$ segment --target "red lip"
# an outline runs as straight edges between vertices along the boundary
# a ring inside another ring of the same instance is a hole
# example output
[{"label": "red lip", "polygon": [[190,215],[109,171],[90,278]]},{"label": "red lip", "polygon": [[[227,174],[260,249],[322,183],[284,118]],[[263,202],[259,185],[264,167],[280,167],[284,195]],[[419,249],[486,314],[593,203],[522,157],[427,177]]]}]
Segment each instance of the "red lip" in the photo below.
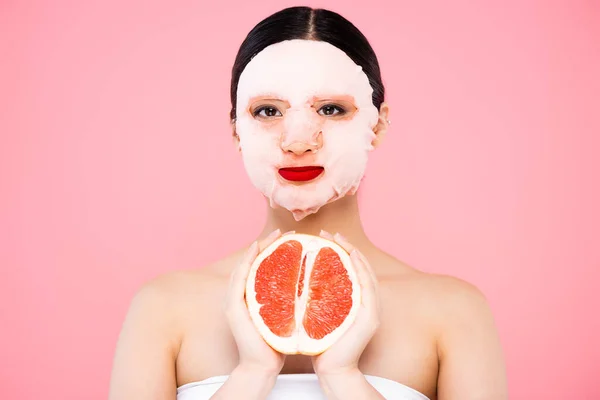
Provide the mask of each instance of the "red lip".
[{"label": "red lip", "polygon": [[309,181],[316,178],[323,173],[324,169],[323,167],[315,166],[307,166],[303,167],[297,167],[279,168],[279,174],[285,179],[291,181]]}]

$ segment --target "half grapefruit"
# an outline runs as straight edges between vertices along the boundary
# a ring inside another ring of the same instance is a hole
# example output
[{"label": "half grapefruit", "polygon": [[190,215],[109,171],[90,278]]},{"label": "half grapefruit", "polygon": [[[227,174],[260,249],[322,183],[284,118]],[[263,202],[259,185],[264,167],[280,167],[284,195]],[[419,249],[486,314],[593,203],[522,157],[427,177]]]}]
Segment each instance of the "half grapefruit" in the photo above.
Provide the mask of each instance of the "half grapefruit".
[{"label": "half grapefruit", "polygon": [[276,351],[285,354],[317,355],[329,348],[337,339],[345,333],[355,319],[360,303],[360,286],[349,254],[338,244],[322,237],[303,234],[287,234],[279,238],[261,252],[253,262],[246,283],[246,301],[250,316],[261,336]]}]

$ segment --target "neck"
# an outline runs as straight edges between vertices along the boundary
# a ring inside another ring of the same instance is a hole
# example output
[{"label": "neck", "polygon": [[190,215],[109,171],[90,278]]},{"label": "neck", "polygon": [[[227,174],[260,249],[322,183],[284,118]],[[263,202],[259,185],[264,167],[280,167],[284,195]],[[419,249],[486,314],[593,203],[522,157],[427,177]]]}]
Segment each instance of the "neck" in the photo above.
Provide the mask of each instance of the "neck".
[{"label": "neck", "polygon": [[306,234],[319,235],[320,231],[324,230],[332,234],[338,233],[342,235],[355,245],[361,247],[371,244],[364,230],[361,222],[357,199],[357,195],[348,195],[324,206],[316,213],[310,215],[299,221],[295,221],[292,215],[288,210],[281,208],[274,209],[269,207],[266,223],[260,236],[261,238],[265,237],[274,230],[280,229],[282,233],[293,231]]}]

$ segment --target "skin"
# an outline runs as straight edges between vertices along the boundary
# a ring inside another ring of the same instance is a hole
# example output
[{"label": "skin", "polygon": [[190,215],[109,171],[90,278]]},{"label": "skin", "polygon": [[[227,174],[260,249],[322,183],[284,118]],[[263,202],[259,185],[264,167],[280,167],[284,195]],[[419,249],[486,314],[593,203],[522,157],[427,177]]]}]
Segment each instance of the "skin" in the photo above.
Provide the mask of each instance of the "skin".
[{"label": "skin", "polygon": [[[288,210],[269,208],[264,227],[255,244],[247,246],[215,263],[196,270],[175,271],[146,282],[133,298],[118,340],[110,384],[109,400],[122,400],[136,398],[163,400],[176,399],[176,386],[218,375],[230,374],[229,378],[212,399],[265,399],[280,373],[316,373],[327,397],[331,399],[383,399],[364,378],[364,373],[394,380],[422,392],[431,399],[450,400],[502,400],[508,398],[503,355],[493,316],[484,295],[471,284],[453,277],[424,273],[384,252],[371,242],[362,226],[356,196],[348,195],[323,207],[297,223]],[[289,231],[320,235],[334,239],[350,252],[365,295],[356,322],[342,339],[320,356],[282,356],[265,344],[253,329],[243,302],[243,287],[249,264],[259,251],[281,234]],[[388,128],[388,105],[382,104],[378,124],[373,129],[377,136],[373,144],[379,147]],[[297,158],[307,153],[302,149],[297,149]]]}]

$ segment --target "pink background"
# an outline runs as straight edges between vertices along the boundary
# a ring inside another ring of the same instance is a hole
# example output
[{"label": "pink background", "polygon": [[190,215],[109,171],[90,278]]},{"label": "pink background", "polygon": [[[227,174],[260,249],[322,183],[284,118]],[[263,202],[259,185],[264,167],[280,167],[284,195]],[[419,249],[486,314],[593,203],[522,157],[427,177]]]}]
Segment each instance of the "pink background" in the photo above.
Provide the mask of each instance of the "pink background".
[{"label": "pink background", "polygon": [[[0,399],[105,399],[116,338],[133,292],[147,279],[173,269],[201,267],[244,245],[258,233],[265,215],[265,203],[249,183],[231,140],[228,124],[230,70],[238,46],[249,29],[263,17],[294,2],[204,2],[9,1],[0,2],[0,170],[1,176],[0,217]],[[372,157],[360,200],[367,232],[386,250],[424,271],[456,275],[477,285],[486,293],[495,313],[506,353],[511,399],[600,399],[600,331],[597,286],[600,277],[599,136],[600,6],[594,1],[536,2],[367,2],[331,1],[307,4],[330,7],[348,17],[368,36],[380,58],[393,124],[385,144]]]}]

